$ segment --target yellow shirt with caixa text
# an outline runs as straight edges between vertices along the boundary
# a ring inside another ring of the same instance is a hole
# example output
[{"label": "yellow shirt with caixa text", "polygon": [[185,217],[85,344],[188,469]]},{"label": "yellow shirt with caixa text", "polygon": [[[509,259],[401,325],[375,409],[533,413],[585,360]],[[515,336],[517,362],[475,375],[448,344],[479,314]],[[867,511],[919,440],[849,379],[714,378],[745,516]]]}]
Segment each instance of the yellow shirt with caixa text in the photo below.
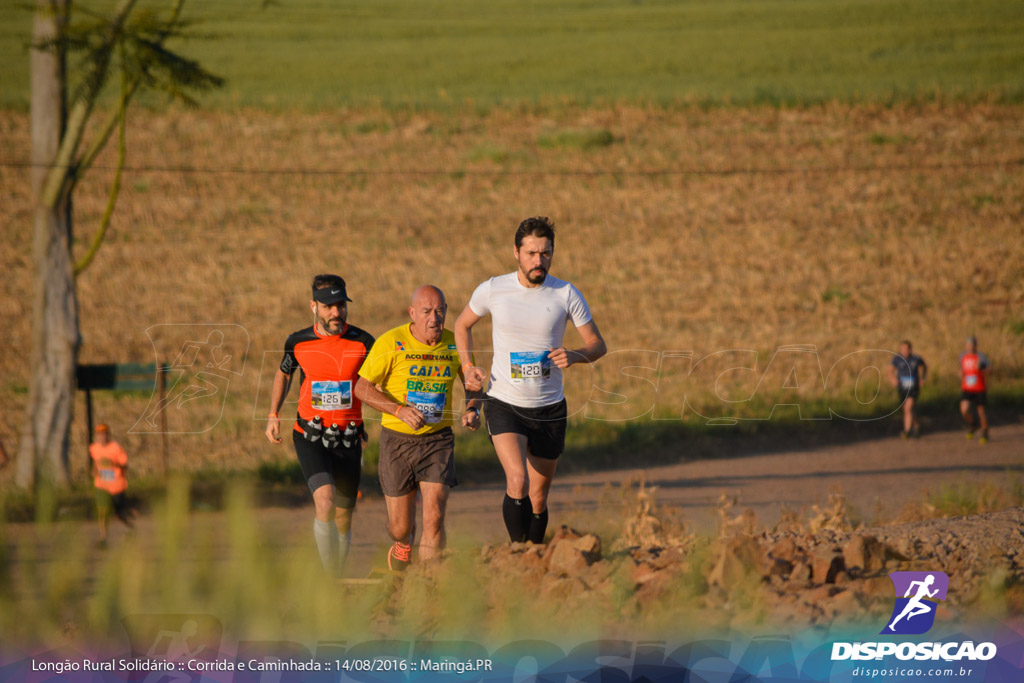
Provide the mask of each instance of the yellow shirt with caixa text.
[{"label": "yellow shirt with caixa text", "polygon": [[382,426],[399,433],[420,435],[437,432],[453,424],[452,396],[455,377],[461,377],[461,367],[452,331],[445,329],[437,345],[429,346],[417,340],[411,333],[410,325],[406,324],[388,331],[376,340],[359,371],[359,376],[380,387],[387,396],[398,403],[418,408],[426,419],[426,424],[416,431],[394,416],[385,413],[382,418]]}]

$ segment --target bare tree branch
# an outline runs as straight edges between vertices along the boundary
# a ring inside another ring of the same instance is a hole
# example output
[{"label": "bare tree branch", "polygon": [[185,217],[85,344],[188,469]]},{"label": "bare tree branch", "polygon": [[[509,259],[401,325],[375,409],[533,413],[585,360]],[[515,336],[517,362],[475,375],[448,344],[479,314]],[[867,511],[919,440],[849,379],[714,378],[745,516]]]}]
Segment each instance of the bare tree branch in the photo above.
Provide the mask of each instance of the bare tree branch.
[{"label": "bare tree branch", "polygon": [[126,157],[126,114],[130,92],[127,73],[122,70],[120,103],[117,110],[118,128],[118,151],[117,164],[114,179],[108,196],[108,200],[97,230],[87,251],[79,261],[75,264],[74,273],[76,277],[86,269],[92,262],[104,239],[110,223],[119,193]]}]

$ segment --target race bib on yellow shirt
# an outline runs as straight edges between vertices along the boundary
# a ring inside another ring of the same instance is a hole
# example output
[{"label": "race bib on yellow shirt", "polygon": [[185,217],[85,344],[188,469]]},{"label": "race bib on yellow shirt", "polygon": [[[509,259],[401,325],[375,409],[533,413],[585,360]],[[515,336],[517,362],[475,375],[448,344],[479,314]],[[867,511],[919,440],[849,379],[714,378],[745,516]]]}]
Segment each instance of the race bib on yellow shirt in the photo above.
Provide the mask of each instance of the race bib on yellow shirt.
[{"label": "race bib on yellow shirt", "polygon": [[431,424],[435,424],[441,421],[443,417],[446,401],[446,393],[441,393],[418,391],[408,391],[406,400],[407,404],[419,410],[424,416],[426,423]]},{"label": "race bib on yellow shirt", "polygon": [[311,404],[314,409],[321,410],[344,410],[352,407],[352,381],[313,381],[311,387],[312,392],[311,399]]},{"label": "race bib on yellow shirt", "polygon": [[510,352],[510,378],[513,383],[541,382],[549,378],[551,371],[551,364],[548,351],[531,351],[529,352]]}]

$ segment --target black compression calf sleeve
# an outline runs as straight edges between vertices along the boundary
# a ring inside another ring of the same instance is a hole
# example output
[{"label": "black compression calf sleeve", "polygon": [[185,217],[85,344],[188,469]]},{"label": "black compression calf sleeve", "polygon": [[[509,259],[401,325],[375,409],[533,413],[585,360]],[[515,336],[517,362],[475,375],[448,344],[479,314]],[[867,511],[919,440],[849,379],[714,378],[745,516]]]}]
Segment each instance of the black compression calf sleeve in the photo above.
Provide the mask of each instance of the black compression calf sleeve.
[{"label": "black compression calf sleeve", "polygon": [[531,508],[530,520],[527,537],[529,541],[538,544],[543,543],[548,523],[548,510],[546,509],[540,513],[533,513]]},{"label": "black compression calf sleeve", "polygon": [[532,502],[529,496],[527,496],[521,500],[523,501],[521,509],[522,517],[523,539],[525,541],[529,540],[529,534],[533,513]]},{"label": "black compression calf sleeve", "polygon": [[513,499],[506,493],[503,502],[503,517],[511,542],[522,542],[526,540],[528,530],[527,515],[532,515],[529,498]]}]

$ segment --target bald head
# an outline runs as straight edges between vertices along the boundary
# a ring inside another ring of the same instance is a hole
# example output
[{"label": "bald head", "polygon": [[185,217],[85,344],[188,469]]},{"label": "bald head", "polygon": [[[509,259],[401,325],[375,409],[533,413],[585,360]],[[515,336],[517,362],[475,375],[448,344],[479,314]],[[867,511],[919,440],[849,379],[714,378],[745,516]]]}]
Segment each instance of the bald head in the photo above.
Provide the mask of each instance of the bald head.
[{"label": "bald head", "polygon": [[428,345],[435,345],[440,341],[444,328],[447,306],[444,294],[438,287],[431,285],[424,285],[419,287],[414,291],[409,309],[410,317],[412,321],[410,328],[413,335],[417,340]]},{"label": "bald head", "polygon": [[428,302],[440,302],[442,305],[446,303],[445,295],[441,289],[432,285],[422,285],[414,290],[411,301],[411,306],[416,306]]}]

